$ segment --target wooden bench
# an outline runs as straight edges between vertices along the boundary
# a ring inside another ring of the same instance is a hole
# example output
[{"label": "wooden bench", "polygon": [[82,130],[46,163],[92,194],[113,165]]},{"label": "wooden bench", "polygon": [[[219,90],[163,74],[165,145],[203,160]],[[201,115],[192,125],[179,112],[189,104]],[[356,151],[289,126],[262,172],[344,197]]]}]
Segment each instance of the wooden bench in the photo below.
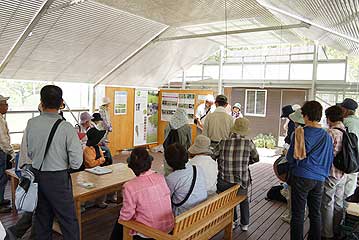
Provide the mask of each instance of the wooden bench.
[{"label": "wooden bench", "polygon": [[125,240],[133,239],[130,233],[131,229],[148,237],[160,240],[168,240],[172,239],[174,240],[197,239],[209,239],[224,229],[225,233],[224,239],[232,240],[232,226],[234,210],[234,207],[246,199],[247,196],[237,196],[237,192],[240,186],[236,185],[225,191],[215,196],[211,197],[202,203],[194,207],[194,208],[179,215],[175,219],[175,226],[172,234],[166,233],[145,225],[134,220],[126,221],[121,220],[119,223],[123,225],[124,229],[123,238]]}]

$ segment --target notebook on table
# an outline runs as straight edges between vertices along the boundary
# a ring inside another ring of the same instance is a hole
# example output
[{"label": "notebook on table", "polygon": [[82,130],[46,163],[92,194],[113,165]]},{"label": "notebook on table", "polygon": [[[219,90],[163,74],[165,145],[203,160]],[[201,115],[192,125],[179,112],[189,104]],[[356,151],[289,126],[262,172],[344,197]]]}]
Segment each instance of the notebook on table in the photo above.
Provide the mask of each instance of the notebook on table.
[{"label": "notebook on table", "polygon": [[112,169],[111,169],[104,167],[97,166],[97,167],[85,169],[85,171],[98,175],[102,175],[107,174],[112,172]]}]

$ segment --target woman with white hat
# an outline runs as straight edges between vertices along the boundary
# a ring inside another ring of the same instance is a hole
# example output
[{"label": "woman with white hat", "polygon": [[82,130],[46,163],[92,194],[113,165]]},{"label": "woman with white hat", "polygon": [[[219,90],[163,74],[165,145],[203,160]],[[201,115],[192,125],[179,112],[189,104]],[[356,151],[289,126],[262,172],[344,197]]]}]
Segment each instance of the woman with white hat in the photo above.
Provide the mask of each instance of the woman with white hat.
[{"label": "woman with white hat", "polygon": [[108,142],[107,138],[108,132],[112,132],[112,125],[110,117],[110,113],[109,112],[108,107],[111,102],[110,98],[108,97],[104,97],[103,96],[101,105],[99,108],[99,112],[101,116],[103,122],[104,130],[108,131],[107,132],[105,136],[106,142]]},{"label": "woman with white hat", "polygon": [[241,104],[238,102],[234,104],[232,108],[232,111],[231,116],[235,119],[240,118],[244,117],[243,116],[241,112]]},{"label": "woman with white hat", "polygon": [[212,159],[211,154],[212,156],[212,151],[210,147],[211,142],[209,138],[203,135],[198,135],[195,140],[194,144],[188,149],[191,159],[189,163],[200,167],[204,170],[205,174],[208,195],[216,193],[217,187],[216,188],[218,171],[218,166],[217,162]]},{"label": "woman with white hat", "polygon": [[78,133],[78,135],[80,139],[82,147],[84,148],[86,145],[87,140],[88,140],[86,135],[87,131],[91,128],[96,127],[94,123],[91,121],[92,117],[88,112],[82,112],[80,115],[80,122],[79,126],[78,123],[75,127]]}]

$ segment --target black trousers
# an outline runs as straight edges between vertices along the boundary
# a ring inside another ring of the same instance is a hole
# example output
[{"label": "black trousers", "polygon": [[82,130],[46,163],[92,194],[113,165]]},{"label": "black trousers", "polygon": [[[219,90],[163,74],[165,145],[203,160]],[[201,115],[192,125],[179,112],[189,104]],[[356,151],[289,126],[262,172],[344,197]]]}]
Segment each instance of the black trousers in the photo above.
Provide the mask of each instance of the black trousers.
[{"label": "black trousers", "polygon": [[29,229],[31,228],[31,234],[29,238],[30,240],[34,240],[35,238],[35,232],[33,224],[34,219],[33,216],[33,212],[24,212],[22,216],[17,222],[15,225],[12,226],[7,230],[11,231],[16,238],[22,238],[28,230]]},{"label": "black trousers", "polygon": [[[243,225],[248,225],[249,223],[250,214],[249,209],[249,205],[248,196],[246,199],[239,204],[240,210],[240,223]],[[237,184],[233,183],[229,183],[223,180],[218,178],[217,181],[217,193],[219,193],[223,192]],[[238,191],[237,195],[248,195],[248,189],[241,189],[241,187]],[[236,206],[234,209],[234,221],[237,221],[238,217],[237,208]]]},{"label": "black trousers", "polygon": [[38,204],[35,213],[35,218],[36,240],[52,240],[52,229],[54,217],[58,219],[64,240],[79,240],[79,227],[76,215],[75,207],[73,198],[71,177],[67,170],[51,172],[42,172],[34,170],[36,178],[38,182]]},{"label": "black trousers", "polygon": [[321,240],[321,205],[323,190],[324,182],[313,180],[295,176],[292,175],[291,184],[291,212],[292,214],[290,227],[291,231],[290,235],[292,240],[304,240],[303,232],[304,220],[305,205],[308,204],[309,213],[310,227],[308,236],[308,240]]}]

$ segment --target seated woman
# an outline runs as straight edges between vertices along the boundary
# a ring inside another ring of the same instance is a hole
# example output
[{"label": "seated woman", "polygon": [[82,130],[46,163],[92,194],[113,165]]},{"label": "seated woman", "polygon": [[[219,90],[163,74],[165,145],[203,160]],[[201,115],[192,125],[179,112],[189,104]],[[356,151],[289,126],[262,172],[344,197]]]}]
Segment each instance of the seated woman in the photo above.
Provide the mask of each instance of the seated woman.
[{"label": "seated woman", "polygon": [[[105,161],[105,159],[102,151],[99,145],[99,143],[104,136],[106,132],[106,131],[103,130],[101,131],[95,128],[91,128],[86,132],[87,137],[87,141],[86,146],[83,151],[84,164],[83,165],[79,170],[83,170],[83,168],[91,168],[102,165]],[[97,198],[95,202],[96,206],[100,208],[105,208],[108,206],[105,202],[106,196],[98,198]]]},{"label": "seated woman", "polygon": [[[191,146],[192,142],[192,136],[191,127],[189,123],[188,125],[188,118],[186,110],[179,107],[171,118],[168,124],[165,129],[164,136],[165,141],[164,141],[163,145],[165,152],[169,145],[176,143],[178,143],[184,146],[186,150]],[[165,176],[166,176],[173,171],[172,170],[165,161],[164,164],[164,170]]]},{"label": "seated woman", "polygon": [[[100,145],[101,148],[104,152],[105,160],[106,160],[103,165],[104,166],[110,165],[113,163],[112,156],[111,152],[107,144],[107,136],[108,132],[106,131],[106,133],[103,139],[101,140]],[[105,129],[104,125],[103,120],[100,114],[101,113],[93,113],[92,117],[92,121],[95,125],[97,129],[102,130],[107,130]]]},{"label": "seated woman", "polygon": [[[153,158],[149,154],[146,149],[142,147],[138,147],[133,150],[128,160],[128,166],[137,177],[125,183],[122,190],[123,198],[123,206],[120,213],[119,220],[135,220],[164,232],[170,232],[174,225],[174,217],[172,213],[171,204],[170,191],[163,176],[150,170]],[[123,227],[117,220],[111,235],[110,240],[118,240],[123,239]],[[142,239],[143,236],[136,235],[134,239]]]},{"label": "seated woman", "polygon": [[78,133],[81,143],[82,147],[84,148],[86,145],[87,139],[86,132],[90,129],[97,126],[90,120],[92,119],[91,115],[87,112],[82,112],[80,115],[80,125],[76,124],[75,128]]},{"label": "seated woman", "polygon": [[206,200],[207,198],[207,191],[206,184],[205,175],[202,168],[194,166],[187,164],[188,160],[188,155],[186,150],[184,146],[178,143],[174,143],[176,144],[169,145],[165,152],[165,159],[167,163],[173,170],[166,178],[167,184],[171,192],[171,196],[172,204],[173,211],[176,216],[192,208],[196,205]]},{"label": "seated woman", "polygon": [[200,167],[204,170],[207,188],[208,195],[215,194],[217,190],[216,183],[217,185],[218,166],[217,162],[211,157],[212,153],[210,146],[211,142],[209,138],[203,135],[198,135],[196,138],[194,144],[187,150],[190,154],[191,160],[189,161],[191,165],[195,165]]}]

